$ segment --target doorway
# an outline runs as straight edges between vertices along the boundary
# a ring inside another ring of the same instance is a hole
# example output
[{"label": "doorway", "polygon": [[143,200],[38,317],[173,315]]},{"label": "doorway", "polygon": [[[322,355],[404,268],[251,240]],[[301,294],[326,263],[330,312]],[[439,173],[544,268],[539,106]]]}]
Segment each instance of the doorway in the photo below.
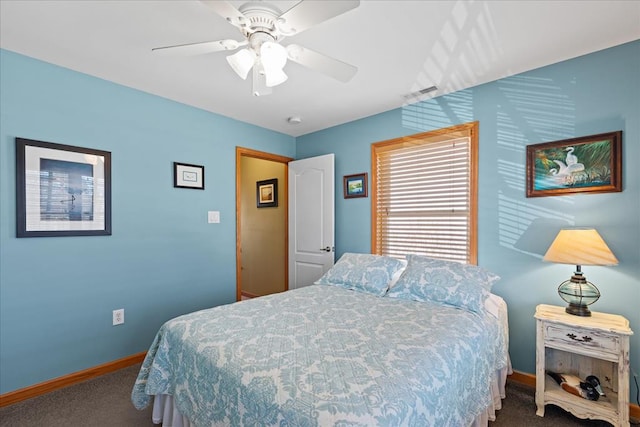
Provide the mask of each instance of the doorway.
[{"label": "doorway", "polygon": [[[236,274],[237,300],[265,295],[288,290],[288,226],[288,163],[291,158],[245,148],[236,147]],[[268,203],[260,203],[258,192],[258,184],[262,181],[268,181],[270,185],[275,182],[275,193]]]}]

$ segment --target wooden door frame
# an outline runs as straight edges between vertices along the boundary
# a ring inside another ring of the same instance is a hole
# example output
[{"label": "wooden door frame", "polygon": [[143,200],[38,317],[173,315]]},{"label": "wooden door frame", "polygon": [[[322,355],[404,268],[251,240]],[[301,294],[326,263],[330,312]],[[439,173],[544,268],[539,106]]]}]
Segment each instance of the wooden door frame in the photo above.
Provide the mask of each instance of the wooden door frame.
[{"label": "wooden door frame", "polygon": [[288,163],[295,159],[284,156],[236,146],[236,151],[236,300],[240,302],[242,295],[242,280],[241,267],[242,263],[241,252],[241,190],[242,186],[241,179],[241,166],[243,157],[248,157],[280,163],[284,164],[285,168],[283,188],[284,199],[282,204],[284,208],[285,226],[285,262],[283,267],[285,274],[285,290],[288,290]]}]

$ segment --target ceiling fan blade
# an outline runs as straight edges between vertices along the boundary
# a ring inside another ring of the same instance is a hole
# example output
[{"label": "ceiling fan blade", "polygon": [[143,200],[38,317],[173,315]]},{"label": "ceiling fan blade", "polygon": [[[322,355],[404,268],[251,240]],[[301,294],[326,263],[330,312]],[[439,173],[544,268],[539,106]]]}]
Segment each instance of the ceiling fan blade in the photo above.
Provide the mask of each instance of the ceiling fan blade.
[{"label": "ceiling fan blade", "polygon": [[226,19],[229,23],[239,28],[244,27],[248,21],[245,15],[242,13],[231,4],[227,1],[221,0],[199,0],[219,15]]},{"label": "ceiling fan blade", "polygon": [[286,47],[289,59],[306,67],[323,73],[345,83],[349,81],[357,72],[357,67],[338,60],[317,52],[295,44],[291,44]]},{"label": "ceiling fan blade", "polygon": [[278,28],[284,35],[289,36],[299,33],[309,28],[355,8],[359,6],[360,0],[337,1],[315,0],[303,0],[281,15],[278,19],[276,24]]},{"label": "ceiling fan blade", "polygon": [[239,47],[247,44],[247,41],[238,42],[238,41],[230,39],[225,40],[211,41],[170,46],[154,48],[153,47],[152,52],[160,54],[183,55],[189,56],[190,55],[198,55],[221,51],[235,50]]}]

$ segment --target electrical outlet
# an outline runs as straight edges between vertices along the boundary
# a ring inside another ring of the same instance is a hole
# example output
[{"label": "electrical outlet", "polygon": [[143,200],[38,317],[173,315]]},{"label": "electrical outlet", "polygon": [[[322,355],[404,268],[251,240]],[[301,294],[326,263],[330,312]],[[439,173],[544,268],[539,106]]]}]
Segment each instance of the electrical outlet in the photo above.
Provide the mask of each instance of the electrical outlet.
[{"label": "electrical outlet", "polygon": [[124,309],[116,309],[118,310],[113,310],[112,316],[114,317],[112,319],[114,327],[116,325],[124,324]]}]

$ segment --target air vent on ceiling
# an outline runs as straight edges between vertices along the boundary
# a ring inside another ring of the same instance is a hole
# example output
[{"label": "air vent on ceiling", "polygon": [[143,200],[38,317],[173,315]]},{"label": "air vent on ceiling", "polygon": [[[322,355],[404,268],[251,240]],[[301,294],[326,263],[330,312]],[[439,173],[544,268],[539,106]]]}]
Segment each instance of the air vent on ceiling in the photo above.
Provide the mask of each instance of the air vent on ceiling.
[{"label": "air vent on ceiling", "polygon": [[426,95],[432,92],[437,91],[437,87],[435,86],[429,86],[431,87],[424,88],[420,90],[410,93],[404,96],[404,98],[411,101],[412,99],[415,103],[415,101],[419,100]]}]

